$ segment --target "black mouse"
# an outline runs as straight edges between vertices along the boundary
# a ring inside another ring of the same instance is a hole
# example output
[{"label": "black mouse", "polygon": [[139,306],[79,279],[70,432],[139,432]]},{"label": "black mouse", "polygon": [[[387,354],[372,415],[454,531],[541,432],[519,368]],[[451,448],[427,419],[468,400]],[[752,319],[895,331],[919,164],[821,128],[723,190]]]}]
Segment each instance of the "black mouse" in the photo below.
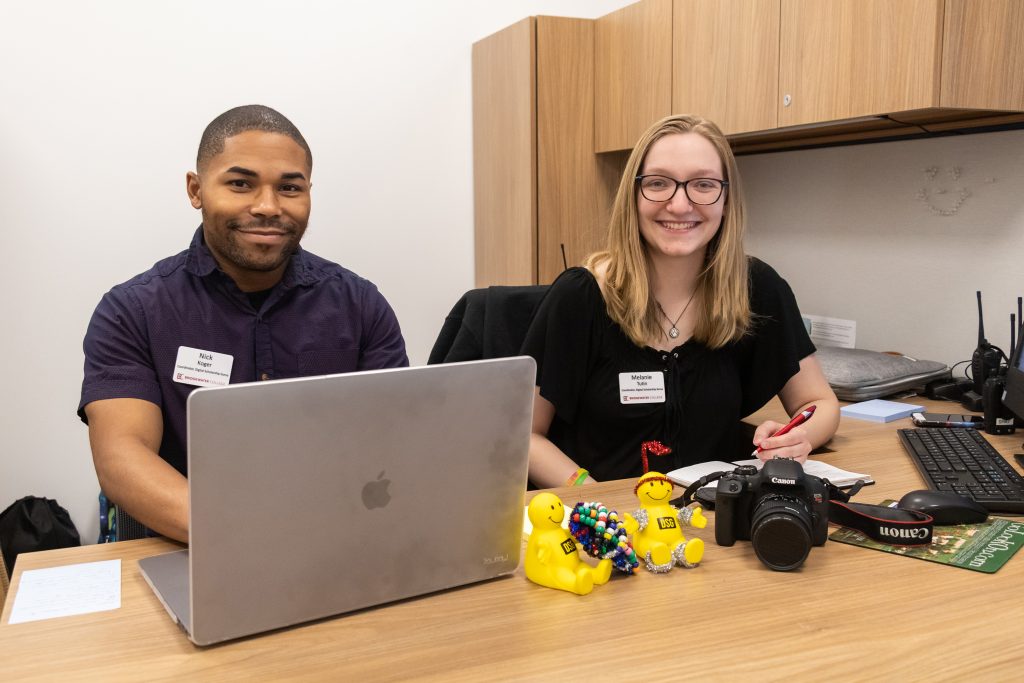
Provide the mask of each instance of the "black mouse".
[{"label": "black mouse", "polygon": [[986,521],[989,512],[976,501],[951,492],[928,490],[915,490],[904,495],[897,504],[900,508],[922,512],[933,517],[935,525],[975,524]]}]

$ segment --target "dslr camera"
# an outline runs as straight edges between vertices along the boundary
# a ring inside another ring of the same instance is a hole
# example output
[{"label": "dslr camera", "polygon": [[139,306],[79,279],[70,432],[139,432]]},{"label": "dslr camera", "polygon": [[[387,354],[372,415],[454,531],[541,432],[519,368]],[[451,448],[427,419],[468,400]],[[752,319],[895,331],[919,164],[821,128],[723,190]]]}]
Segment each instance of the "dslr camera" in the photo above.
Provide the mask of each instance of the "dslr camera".
[{"label": "dslr camera", "polygon": [[721,477],[718,482],[715,507],[715,526],[716,542],[722,546],[732,546],[736,540],[750,540],[756,554],[761,561],[773,570],[786,571],[798,568],[805,560],[812,545],[822,545],[827,541],[828,522],[829,487],[822,479],[804,473],[801,463],[790,459],[773,459],[765,462],[760,472],[753,466],[741,466]]}]

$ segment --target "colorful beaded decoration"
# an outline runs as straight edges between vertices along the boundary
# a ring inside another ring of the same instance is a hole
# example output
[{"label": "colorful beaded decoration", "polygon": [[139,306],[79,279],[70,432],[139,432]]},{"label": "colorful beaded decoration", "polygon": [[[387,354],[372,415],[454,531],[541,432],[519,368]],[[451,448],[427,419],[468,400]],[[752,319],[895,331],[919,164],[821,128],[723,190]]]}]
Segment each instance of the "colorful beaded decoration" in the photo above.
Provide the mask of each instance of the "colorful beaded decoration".
[{"label": "colorful beaded decoration", "polygon": [[628,538],[624,523],[620,521],[616,511],[610,511],[599,502],[578,502],[570,515],[569,530],[575,539],[592,558],[612,559],[614,567],[630,575],[639,564],[639,560]]}]

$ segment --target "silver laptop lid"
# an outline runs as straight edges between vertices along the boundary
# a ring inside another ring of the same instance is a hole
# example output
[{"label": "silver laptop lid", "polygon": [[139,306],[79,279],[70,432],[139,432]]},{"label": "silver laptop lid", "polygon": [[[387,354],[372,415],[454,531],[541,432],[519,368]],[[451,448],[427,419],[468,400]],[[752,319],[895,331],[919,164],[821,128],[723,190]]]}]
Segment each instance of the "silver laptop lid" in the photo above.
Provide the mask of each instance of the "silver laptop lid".
[{"label": "silver laptop lid", "polygon": [[494,577],[514,570],[518,565],[536,365],[530,357],[513,358],[207,388],[193,392],[188,401],[190,528],[191,640],[207,644]]}]

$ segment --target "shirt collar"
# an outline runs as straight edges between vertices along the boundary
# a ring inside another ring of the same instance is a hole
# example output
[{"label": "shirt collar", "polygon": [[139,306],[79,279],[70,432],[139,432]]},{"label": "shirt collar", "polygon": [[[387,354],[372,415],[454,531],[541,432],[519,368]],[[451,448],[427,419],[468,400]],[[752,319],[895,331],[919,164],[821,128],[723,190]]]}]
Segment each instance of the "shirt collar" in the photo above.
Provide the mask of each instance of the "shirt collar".
[{"label": "shirt collar", "polygon": [[[194,234],[193,238],[186,255],[185,270],[190,273],[199,277],[205,277],[220,270],[215,258],[205,243],[202,224]],[[290,288],[301,285],[313,285],[316,280],[309,265],[306,253],[300,245],[290,259],[283,276],[279,284],[286,288]]]}]

